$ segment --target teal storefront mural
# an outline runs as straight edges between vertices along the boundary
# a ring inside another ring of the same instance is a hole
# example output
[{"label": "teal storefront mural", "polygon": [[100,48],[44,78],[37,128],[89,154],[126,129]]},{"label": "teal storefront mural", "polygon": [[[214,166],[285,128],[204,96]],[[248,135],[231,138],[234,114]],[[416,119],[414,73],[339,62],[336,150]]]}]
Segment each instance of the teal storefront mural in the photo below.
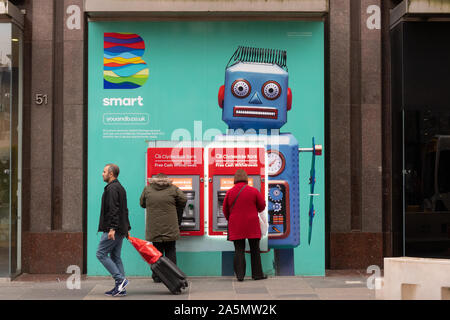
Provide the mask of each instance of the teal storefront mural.
[{"label": "teal storefront mural", "polygon": [[[210,141],[217,134],[226,132],[227,126],[222,120],[222,110],[218,105],[218,90],[224,82],[225,66],[238,46],[281,49],[287,51],[287,65],[289,69],[289,86],[292,91],[292,109],[288,112],[287,123],[281,131],[293,133],[301,147],[311,147],[313,136],[317,144],[324,144],[324,23],[319,21],[182,21],[164,21],[160,22],[89,22],[88,93],[88,150],[87,275],[109,275],[95,255],[101,234],[97,232],[104,183],[101,174],[105,163],[116,163],[120,168],[119,180],[127,191],[132,236],[144,239],[145,227],[145,211],[139,205],[139,198],[146,182],[146,151],[149,140],[177,140]],[[300,245],[294,249],[295,275],[325,275],[325,233],[324,156],[316,157],[314,163],[316,182],[313,190],[309,183],[313,157],[312,153],[299,153],[300,219]],[[186,274],[192,276],[220,276],[226,268],[223,252],[177,252],[177,263]],[[151,276],[151,270],[131,245],[124,242],[122,256],[127,276]],[[262,255],[264,273],[275,276],[274,262],[277,258],[272,250]],[[310,191],[314,190],[314,207],[315,213],[312,234],[309,229]],[[250,264],[248,259],[246,275],[250,275]]]}]

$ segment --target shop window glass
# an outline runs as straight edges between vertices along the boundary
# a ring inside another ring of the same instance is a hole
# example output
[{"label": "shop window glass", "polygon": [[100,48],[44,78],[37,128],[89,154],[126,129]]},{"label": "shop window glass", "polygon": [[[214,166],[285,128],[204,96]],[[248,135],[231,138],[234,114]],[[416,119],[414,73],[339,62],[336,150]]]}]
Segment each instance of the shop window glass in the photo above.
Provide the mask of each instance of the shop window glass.
[{"label": "shop window glass", "polygon": [[442,110],[434,110],[430,107],[422,110],[411,110],[405,111],[404,124],[404,171],[405,219],[405,255],[423,257],[450,258],[450,111]]}]

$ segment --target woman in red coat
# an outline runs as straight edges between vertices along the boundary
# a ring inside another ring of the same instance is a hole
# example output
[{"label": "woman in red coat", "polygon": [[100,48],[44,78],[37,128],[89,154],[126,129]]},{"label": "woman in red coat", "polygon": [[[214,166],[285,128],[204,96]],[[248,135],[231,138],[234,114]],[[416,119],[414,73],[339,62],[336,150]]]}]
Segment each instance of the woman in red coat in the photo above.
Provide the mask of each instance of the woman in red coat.
[{"label": "woman in red coat", "polygon": [[236,276],[239,281],[244,281],[246,267],[245,256],[245,239],[248,239],[250,245],[252,277],[255,280],[265,279],[268,277],[263,274],[260,255],[260,246],[261,232],[258,213],[263,211],[266,205],[264,199],[259,190],[248,185],[248,177],[246,173],[243,169],[238,169],[235,174],[234,179],[234,187],[227,192],[223,204],[223,211],[224,215],[228,221],[228,240],[233,241],[235,246],[234,265],[234,269]]}]

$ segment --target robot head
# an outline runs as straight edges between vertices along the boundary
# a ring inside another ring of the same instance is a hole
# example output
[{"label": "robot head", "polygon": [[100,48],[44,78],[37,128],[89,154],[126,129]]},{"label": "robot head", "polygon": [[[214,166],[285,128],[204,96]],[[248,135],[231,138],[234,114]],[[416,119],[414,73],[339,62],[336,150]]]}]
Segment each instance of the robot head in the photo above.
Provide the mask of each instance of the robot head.
[{"label": "robot head", "polygon": [[[239,47],[231,58],[227,66],[225,76],[225,84],[219,90],[218,103],[223,110],[222,119],[232,129],[279,129],[287,122],[287,111],[291,109],[292,97],[291,91],[288,87],[288,74],[286,66],[286,51],[244,47]],[[230,67],[230,62],[234,59],[233,63]]]}]

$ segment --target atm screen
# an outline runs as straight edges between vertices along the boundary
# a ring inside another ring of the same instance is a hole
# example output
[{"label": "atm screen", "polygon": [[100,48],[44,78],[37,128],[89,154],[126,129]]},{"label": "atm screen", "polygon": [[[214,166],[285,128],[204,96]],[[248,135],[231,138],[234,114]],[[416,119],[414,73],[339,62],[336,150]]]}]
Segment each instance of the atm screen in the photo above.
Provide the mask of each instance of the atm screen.
[{"label": "atm screen", "polygon": [[187,203],[184,210],[180,227],[183,230],[192,230],[196,226],[195,205],[195,192],[193,191],[182,191],[186,194],[187,198]]},{"label": "atm screen", "polygon": [[218,191],[218,196],[217,194],[218,200],[218,213],[216,217],[217,220],[216,221],[217,229],[220,230],[226,230],[228,224],[226,219],[223,213],[223,203],[225,198],[226,192],[227,191]]},{"label": "atm screen", "polygon": [[[227,229],[228,223],[223,213],[223,202],[225,198],[226,192],[231,189],[234,185],[234,176],[213,176],[213,210],[212,221],[213,231],[226,231]],[[258,176],[248,176],[249,185],[261,190],[261,178]]]}]

